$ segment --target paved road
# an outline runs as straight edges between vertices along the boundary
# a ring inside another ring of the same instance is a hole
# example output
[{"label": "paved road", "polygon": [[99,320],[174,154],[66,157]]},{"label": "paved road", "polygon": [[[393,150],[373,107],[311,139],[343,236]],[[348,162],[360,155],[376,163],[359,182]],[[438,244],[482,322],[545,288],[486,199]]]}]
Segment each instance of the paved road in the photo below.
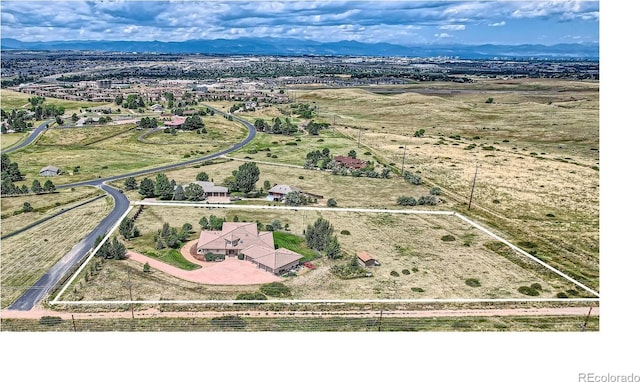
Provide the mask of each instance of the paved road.
[{"label": "paved road", "polygon": [[32,143],[37,137],[41,133],[49,127],[47,126],[55,120],[46,120],[35,129],[31,133],[27,138],[27,139],[15,146],[2,150],[2,152],[7,154],[18,150]]},{"label": "paved road", "polygon": [[[241,123],[248,128],[249,133],[245,139],[228,149],[203,157],[187,161],[129,173],[105,178],[57,186],[57,188],[64,188],[82,186],[97,186],[113,197],[115,207],[106,218],[67,254],[31,287],[16,301],[7,309],[11,310],[30,310],[49,293],[51,289],[60,281],[71,268],[81,261],[84,255],[91,250],[97,237],[108,232],[129,207],[130,201],[118,190],[107,185],[104,182],[155,172],[168,170],[218,157],[238,149],[249,143],[256,135],[255,127],[247,121],[233,116],[233,119]],[[230,115],[209,107],[219,114]],[[22,147],[34,139],[23,142]],[[43,124],[37,129],[44,129]]]}]

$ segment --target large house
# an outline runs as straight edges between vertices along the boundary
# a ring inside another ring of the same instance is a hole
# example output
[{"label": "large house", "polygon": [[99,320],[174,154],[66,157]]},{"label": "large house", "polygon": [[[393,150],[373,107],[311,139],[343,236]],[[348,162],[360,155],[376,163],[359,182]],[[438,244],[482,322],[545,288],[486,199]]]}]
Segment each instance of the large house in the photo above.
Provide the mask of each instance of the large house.
[{"label": "large house", "polygon": [[352,168],[355,170],[362,169],[366,167],[367,166],[367,162],[359,159],[353,158],[346,156],[336,156],[332,159],[344,167],[347,168]]},{"label": "large house", "polygon": [[171,120],[170,121],[166,121],[164,122],[164,126],[170,128],[181,128],[184,124],[186,120],[186,117],[177,116],[173,116]]},{"label": "large house", "polygon": [[282,184],[283,185],[276,185],[268,190],[267,200],[272,201],[283,201],[286,195],[292,192],[299,192],[308,198],[321,199],[324,197],[322,195],[314,194],[307,192],[305,192],[300,189],[296,187]]},{"label": "large house", "polygon": [[297,267],[302,256],[285,248],[275,249],[272,231],[259,232],[256,223],[224,222],[221,231],[202,231],[196,246],[196,259],[204,261],[208,252],[214,255],[222,255],[226,257],[243,255],[245,260],[256,264],[258,268],[274,274],[280,274]]}]

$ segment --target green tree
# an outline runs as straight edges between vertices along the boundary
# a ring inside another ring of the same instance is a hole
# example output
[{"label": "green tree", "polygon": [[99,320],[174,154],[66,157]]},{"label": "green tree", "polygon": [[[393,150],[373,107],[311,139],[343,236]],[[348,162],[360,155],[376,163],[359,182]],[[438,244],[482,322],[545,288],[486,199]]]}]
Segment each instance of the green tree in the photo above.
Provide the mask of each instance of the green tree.
[{"label": "green tree", "polygon": [[32,183],[31,190],[33,192],[37,194],[42,193],[43,191],[43,189],[40,183],[37,179],[34,179]]},{"label": "green tree", "polygon": [[114,236],[111,243],[109,254],[109,258],[112,258],[116,260],[121,260],[126,258],[126,253],[127,251],[125,245],[121,242]]},{"label": "green tree", "polygon": [[285,205],[296,206],[307,204],[307,199],[301,192],[297,191],[293,191],[284,196],[284,203]]},{"label": "green tree", "polygon": [[184,190],[184,194],[187,200],[194,201],[200,201],[205,199],[204,191],[202,187],[200,185],[193,183],[189,184]]},{"label": "green tree", "polygon": [[29,212],[33,211],[33,209],[29,202],[25,202],[23,203],[22,212]]},{"label": "green tree", "polygon": [[334,259],[341,257],[341,248],[336,235],[332,235],[327,244],[326,251],[327,258]]},{"label": "green tree", "polygon": [[276,220],[278,219],[272,221],[271,226],[272,226],[274,231],[278,231],[282,229],[282,225],[280,221],[280,220]]},{"label": "green tree", "polygon": [[196,176],[196,181],[203,181],[207,182],[209,181],[209,177],[207,173],[205,172],[199,172]]},{"label": "green tree", "polygon": [[209,220],[208,218],[203,216],[199,221],[200,227],[201,225],[202,230],[209,230],[211,229],[209,224]]},{"label": "green tree", "polygon": [[352,150],[349,151],[348,156],[349,157],[355,159],[357,154],[356,155],[356,151],[352,149]]},{"label": "green tree", "polygon": [[144,262],[146,263],[143,266],[143,272],[148,273],[150,272],[151,268],[148,262]]},{"label": "green tree", "polygon": [[161,173],[156,176],[155,187],[155,195],[161,200],[168,200],[172,198],[174,193],[173,186],[172,188],[171,183],[165,173]]},{"label": "green tree", "polygon": [[155,183],[150,179],[145,177],[140,183],[139,192],[142,196],[146,198],[149,197],[154,197],[155,195]]},{"label": "green tree", "polygon": [[327,206],[330,207],[337,207],[337,203],[335,199],[331,198],[330,197],[327,201]]},{"label": "green tree", "polygon": [[122,237],[123,237],[127,240],[129,240],[135,237],[139,236],[139,232],[138,228],[134,225],[134,220],[127,217],[125,217],[121,222],[119,226],[119,231]]},{"label": "green tree", "polygon": [[185,193],[183,188],[182,185],[177,185],[174,194],[174,200],[181,201],[186,199]]},{"label": "green tree", "polygon": [[239,167],[235,176],[235,183],[236,189],[244,193],[245,195],[254,190],[256,184],[259,179],[260,170],[254,162],[248,162],[243,164]]},{"label": "green tree", "polygon": [[128,191],[137,189],[137,183],[134,177],[127,177],[124,183],[125,189],[126,190]]},{"label": "green tree", "polygon": [[55,185],[53,183],[50,179],[47,179],[44,184],[43,189],[43,191],[50,193],[54,192],[56,189]]},{"label": "green tree", "polygon": [[308,246],[319,251],[325,251],[327,248],[332,235],[333,235],[333,228],[330,223],[326,220],[320,217],[315,221],[313,225],[308,225],[305,234],[305,238]]}]

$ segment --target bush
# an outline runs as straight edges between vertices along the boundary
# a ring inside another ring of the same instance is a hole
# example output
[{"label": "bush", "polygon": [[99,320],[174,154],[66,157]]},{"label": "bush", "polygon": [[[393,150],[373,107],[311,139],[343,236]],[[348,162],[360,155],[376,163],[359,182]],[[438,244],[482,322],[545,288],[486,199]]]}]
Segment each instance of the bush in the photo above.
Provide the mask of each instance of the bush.
[{"label": "bush", "polygon": [[226,316],[212,318],[210,322],[213,326],[223,330],[228,329],[234,330],[235,329],[242,329],[246,327],[246,323],[241,317],[237,316],[228,315]]},{"label": "bush", "polygon": [[397,203],[398,205],[407,206],[413,206],[417,205],[417,201],[414,197],[406,196],[401,196],[397,198]]},{"label": "bush", "polygon": [[539,291],[543,290],[542,289],[542,288],[541,284],[537,283],[532,283],[530,287],[533,289],[535,289]]},{"label": "bush", "polygon": [[267,298],[264,294],[257,292],[253,292],[255,293],[243,293],[239,294],[236,298],[236,300],[267,300]]},{"label": "bush", "polygon": [[411,290],[415,292],[423,292],[425,291],[421,288],[417,287],[412,287]]},{"label": "bush", "polygon": [[327,206],[330,207],[337,207],[337,203],[335,199],[331,198],[330,197],[327,201]]},{"label": "bush", "polygon": [[350,231],[346,230],[343,230],[339,233],[342,235],[350,235]]},{"label": "bush", "polygon": [[304,176],[300,175],[299,178],[300,179],[304,179]]},{"label": "bush", "polygon": [[282,283],[278,282],[271,282],[273,283],[262,285],[259,291],[268,296],[275,297],[291,297],[291,292],[290,288]]},{"label": "bush", "polygon": [[442,237],[441,240],[444,241],[448,242],[455,241],[455,237],[451,235],[446,235]]},{"label": "bush", "polygon": [[441,195],[441,189],[438,187],[432,187],[430,191],[430,195]]},{"label": "bush", "polygon": [[288,142],[284,144],[286,145],[293,146],[297,146],[297,143],[295,142]]},{"label": "bush", "polygon": [[465,284],[471,287],[477,287],[481,286],[481,285],[478,279],[472,278],[465,280]]},{"label": "bush", "polygon": [[414,267],[412,268],[412,272],[416,273],[419,272],[418,268]]},{"label": "bush", "polygon": [[40,318],[39,323],[41,325],[50,326],[54,326],[62,323],[63,321],[61,317],[55,316],[44,316]]},{"label": "bush", "polygon": [[245,259],[245,255],[241,253],[237,255],[237,257],[239,260],[243,260]]},{"label": "bush", "polygon": [[532,288],[528,286],[522,286],[518,288],[518,291],[523,294],[530,296],[538,296],[539,294],[538,290]]},{"label": "bush", "polygon": [[568,298],[568,295],[567,294],[563,292],[558,292],[560,293],[557,293],[556,297],[559,298]]},{"label": "bush", "polygon": [[148,262],[146,262],[143,266],[143,272],[148,273],[150,272],[150,266]]},{"label": "bush", "polygon": [[391,271],[390,274],[392,276],[398,277],[399,276],[398,271],[397,273],[394,269],[394,271]]},{"label": "bush", "polygon": [[402,272],[402,274],[407,275],[411,274],[409,273],[411,272],[407,269],[403,269]]},{"label": "bush", "polygon": [[249,152],[247,153],[252,154],[256,154],[259,152],[255,149],[251,149],[247,151]]}]

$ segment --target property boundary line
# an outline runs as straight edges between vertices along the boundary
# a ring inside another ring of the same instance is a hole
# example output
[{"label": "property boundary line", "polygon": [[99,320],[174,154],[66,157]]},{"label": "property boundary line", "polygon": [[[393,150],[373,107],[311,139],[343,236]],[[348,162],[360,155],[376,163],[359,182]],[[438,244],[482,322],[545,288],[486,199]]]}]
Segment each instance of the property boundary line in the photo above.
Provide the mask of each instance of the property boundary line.
[{"label": "property boundary line", "polygon": [[118,227],[122,221],[129,213],[133,208],[133,206],[129,206],[129,207],[123,214],[115,223],[113,227],[98,245],[91,253],[84,262],[69,279],[67,282],[53,300],[52,299],[49,303],[53,304],[58,303],[58,300],[75,279],[89,262],[106,241],[108,240],[113,233]]},{"label": "property boundary line", "polygon": [[[50,304],[81,305],[143,304],[246,304],[283,303],[287,304],[306,303],[440,303],[451,303],[532,302],[559,302],[563,303],[576,302],[599,302],[600,298],[599,293],[589,288],[565,274],[540,260],[461,214],[454,211],[402,210],[354,208],[309,207],[301,206],[270,206],[248,205],[211,204],[172,202],[131,201],[131,205],[84,263],[71,278]],[[116,301],[112,300],[104,301],[58,301],[60,297],[71,283],[75,279],[97,251],[112,234],[123,219],[136,205],[175,207],[223,208],[234,209],[259,209],[321,211],[378,213],[395,213],[454,216],[462,220],[508,246],[514,250],[550,270],[565,279],[596,296],[595,298],[533,298],[511,299],[456,298],[452,299],[385,299],[317,300],[313,299],[299,300],[144,300],[138,301],[124,300]]]}]

